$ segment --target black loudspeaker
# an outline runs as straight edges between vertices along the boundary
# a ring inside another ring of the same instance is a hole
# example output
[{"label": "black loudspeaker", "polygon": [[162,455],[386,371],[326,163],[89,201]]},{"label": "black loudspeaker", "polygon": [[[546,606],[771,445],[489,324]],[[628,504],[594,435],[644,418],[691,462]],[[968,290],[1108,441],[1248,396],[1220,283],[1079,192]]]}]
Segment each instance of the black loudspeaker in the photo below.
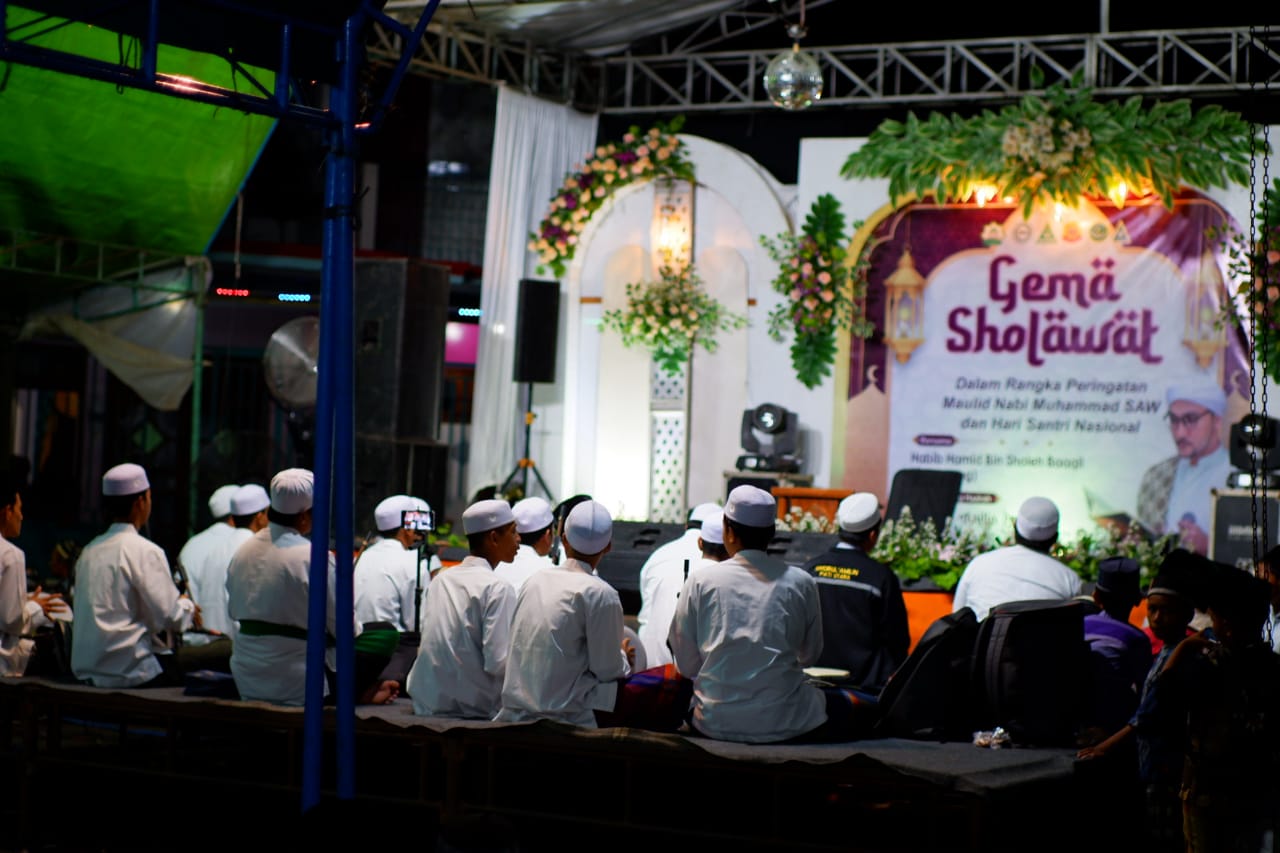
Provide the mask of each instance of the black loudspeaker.
[{"label": "black loudspeaker", "polygon": [[895,520],[901,515],[903,508],[909,507],[911,516],[917,523],[931,518],[940,531],[947,519],[952,517],[959,495],[963,477],[962,472],[925,469],[901,469],[894,476],[884,517],[888,520]]},{"label": "black loudspeaker", "polygon": [[514,381],[521,383],[553,383],[556,379],[556,362],[560,293],[559,282],[529,279],[521,279],[519,286],[515,342]]}]

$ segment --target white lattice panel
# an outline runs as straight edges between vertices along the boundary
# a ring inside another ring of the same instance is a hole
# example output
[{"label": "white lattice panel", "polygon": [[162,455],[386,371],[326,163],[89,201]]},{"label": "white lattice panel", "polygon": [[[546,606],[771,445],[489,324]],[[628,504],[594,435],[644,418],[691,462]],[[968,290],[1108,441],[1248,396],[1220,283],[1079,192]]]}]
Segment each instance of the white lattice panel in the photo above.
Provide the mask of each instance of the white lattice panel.
[{"label": "white lattice panel", "polygon": [[659,367],[657,362],[653,360],[650,386],[651,404],[654,409],[666,409],[679,408],[683,410],[686,387],[686,370],[682,370],[679,374],[673,375],[666,372]]},{"label": "white lattice panel", "polygon": [[680,523],[684,521],[684,497],[683,492],[685,457],[685,444],[684,413],[680,411],[656,411],[651,414],[651,466],[649,520],[664,523]]}]

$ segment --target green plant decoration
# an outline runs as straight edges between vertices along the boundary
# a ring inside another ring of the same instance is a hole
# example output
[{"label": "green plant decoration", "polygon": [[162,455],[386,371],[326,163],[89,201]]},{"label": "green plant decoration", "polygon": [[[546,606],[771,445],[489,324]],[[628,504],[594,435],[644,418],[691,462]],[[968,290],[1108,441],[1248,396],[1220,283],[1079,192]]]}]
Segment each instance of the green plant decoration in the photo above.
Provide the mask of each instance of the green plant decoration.
[{"label": "green plant decoration", "polygon": [[867,264],[865,260],[851,269],[847,264],[845,219],[838,200],[832,194],[823,194],[814,201],[799,234],[785,232],[772,239],[761,235],[761,244],[781,267],[771,286],[785,299],[770,312],[767,331],[774,340],[783,341],[788,331],[794,336],[790,351],[792,366],[800,382],[809,388],[816,388],[831,373],[837,355],[837,332],[843,328],[864,339],[872,334],[873,326],[862,311],[862,300],[865,294]]},{"label": "green plant decoration", "polygon": [[619,142],[598,146],[585,164],[567,174],[560,188],[552,198],[537,231],[530,234],[529,250],[538,254],[540,275],[549,269],[557,278],[562,278],[575,253],[580,235],[592,217],[618,189],[638,181],[666,178],[694,181],[694,169],[685,145],[676,135],[685,122],[682,115],[668,122],[656,124],[645,132],[633,125]]},{"label": "green plant decoration", "polygon": [[705,290],[692,265],[681,268],[663,267],[657,282],[630,283],[626,287],[627,304],[625,308],[606,312],[602,319],[602,326],[618,333],[626,347],[642,346],[649,349],[662,371],[672,375],[678,375],[691,356],[695,345],[701,345],[708,353],[717,350],[717,333],[746,326],[746,317],[728,311]]},{"label": "green plant decoration", "polygon": [[[1041,96],[1030,95],[996,113],[988,110],[969,118],[935,113],[923,121],[911,113],[905,122],[884,121],[840,169],[844,178],[889,178],[891,199],[931,196],[941,201],[964,201],[983,185],[994,185],[996,197],[1017,199],[1028,216],[1037,200],[1073,204],[1081,197],[1115,196],[1122,205],[1124,190],[1158,193],[1166,207],[1172,207],[1175,192],[1183,185],[1206,188],[1249,183],[1251,147],[1263,144],[1239,115],[1212,104],[1194,111],[1186,99],[1144,105],[1138,95],[1123,101],[1097,102],[1076,74],[1069,87],[1060,83],[1048,87]],[[1043,71],[1031,68],[1031,87],[1043,87]]]}]

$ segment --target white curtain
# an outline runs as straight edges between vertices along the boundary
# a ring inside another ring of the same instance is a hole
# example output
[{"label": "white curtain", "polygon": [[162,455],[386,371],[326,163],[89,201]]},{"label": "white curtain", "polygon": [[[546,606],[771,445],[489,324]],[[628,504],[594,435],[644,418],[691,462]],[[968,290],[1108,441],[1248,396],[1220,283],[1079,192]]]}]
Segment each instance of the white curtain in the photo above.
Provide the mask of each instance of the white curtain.
[{"label": "white curtain", "polygon": [[500,484],[523,454],[523,391],[512,379],[519,279],[536,276],[537,259],[527,248],[529,233],[538,227],[551,197],[573,166],[584,161],[595,148],[598,118],[501,87],[498,96],[487,211],[481,304],[481,333],[476,366],[467,495],[486,485]]}]

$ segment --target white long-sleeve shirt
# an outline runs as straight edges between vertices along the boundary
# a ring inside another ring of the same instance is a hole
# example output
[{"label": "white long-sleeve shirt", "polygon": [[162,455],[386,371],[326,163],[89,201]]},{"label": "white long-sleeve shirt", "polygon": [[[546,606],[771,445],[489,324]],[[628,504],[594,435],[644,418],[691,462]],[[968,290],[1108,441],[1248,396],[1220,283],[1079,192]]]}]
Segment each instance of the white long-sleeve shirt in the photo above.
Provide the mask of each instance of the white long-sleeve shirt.
[{"label": "white long-sleeve shirt", "polygon": [[1081,579],[1076,573],[1049,555],[1021,545],[1014,545],[981,554],[971,561],[961,576],[953,597],[953,613],[968,605],[979,620],[985,619],[991,608],[1004,603],[1026,600],[1068,600],[1081,594]]},{"label": "white long-sleeve shirt", "polygon": [[[354,605],[356,618],[362,624],[377,621],[389,622],[402,632],[415,631],[416,591],[419,573],[417,548],[407,549],[396,539],[379,537],[376,541],[363,550],[354,568]],[[423,560],[421,575],[424,602],[432,571],[440,569],[439,558],[432,556]]]},{"label": "white long-sleeve shirt", "polygon": [[511,623],[516,601],[515,589],[495,573],[486,559],[470,554],[458,565],[441,570],[424,595],[423,626],[418,654],[406,680],[406,690],[412,699],[416,715],[490,719],[498,712],[508,659]]},{"label": "white long-sleeve shirt", "polygon": [[[229,615],[236,620],[256,620],[306,631],[308,624],[311,548],[310,540],[295,530],[272,522],[237,550],[228,568],[227,586]],[[244,631],[243,627],[233,646],[230,667],[241,697],[286,705],[304,705],[306,690],[306,639],[274,635],[252,636]],[[334,576],[335,570],[333,555],[328,554],[326,632],[335,634]],[[330,667],[336,666],[331,648],[326,656]]]},{"label": "white long-sleeve shirt", "polygon": [[50,624],[40,604],[28,597],[24,551],[0,535],[0,676],[19,676],[24,673],[34,648],[34,640],[22,638],[37,627]]},{"label": "white long-sleeve shirt", "polygon": [[644,648],[647,667],[657,667],[674,661],[667,643],[668,636],[680,594],[686,581],[685,568],[687,563],[690,574],[707,564],[718,562],[700,556],[692,559],[682,556],[674,556],[669,560],[654,566],[650,574],[651,583],[647,605],[647,617],[640,624],[637,634]]},{"label": "white long-sleeve shirt", "polygon": [[180,597],[163,550],[142,536],[131,523],[115,523],[85,546],[77,560],[74,593],[74,631],[72,637],[71,667],[74,675],[98,687],[117,688],[138,686],[160,675],[162,670],[155,653],[168,651],[154,636],[164,630],[184,631],[192,625],[194,605],[190,599]]},{"label": "white long-sleeve shirt", "polygon": [[809,682],[802,669],[816,661],[822,649],[823,637],[818,587],[812,576],[761,551],[747,550],[691,573],[682,590],[668,637],[678,672],[694,680],[693,723],[699,731],[714,738],[751,743],[784,741],[816,728],[826,720],[825,700],[820,690]]},{"label": "white long-sleeve shirt", "polygon": [[623,612],[617,591],[594,574],[591,565],[569,557],[563,564],[537,571],[525,584],[517,600],[511,635],[511,651],[502,693],[502,709],[496,719],[502,721],[549,719],[595,728],[594,710],[614,710],[618,682],[631,674],[622,646]]},{"label": "white long-sleeve shirt", "polygon": [[526,581],[536,571],[554,565],[549,556],[540,556],[532,546],[521,544],[514,559],[511,563],[500,563],[494,570],[496,574],[509,582],[518,594]]},{"label": "white long-sleeve shirt", "polygon": [[[225,529],[198,550],[188,554],[188,559],[198,562],[184,563],[191,597],[200,608],[203,627],[212,631],[218,631],[234,639],[237,632],[236,622],[229,616],[226,582],[228,566],[238,548],[253,537],[253,532],[245,528],[234,528],[224,524],[215,524]],[[206,634],[192,634],[184,637],[184,642],[203,643],[210,639]]]}]

